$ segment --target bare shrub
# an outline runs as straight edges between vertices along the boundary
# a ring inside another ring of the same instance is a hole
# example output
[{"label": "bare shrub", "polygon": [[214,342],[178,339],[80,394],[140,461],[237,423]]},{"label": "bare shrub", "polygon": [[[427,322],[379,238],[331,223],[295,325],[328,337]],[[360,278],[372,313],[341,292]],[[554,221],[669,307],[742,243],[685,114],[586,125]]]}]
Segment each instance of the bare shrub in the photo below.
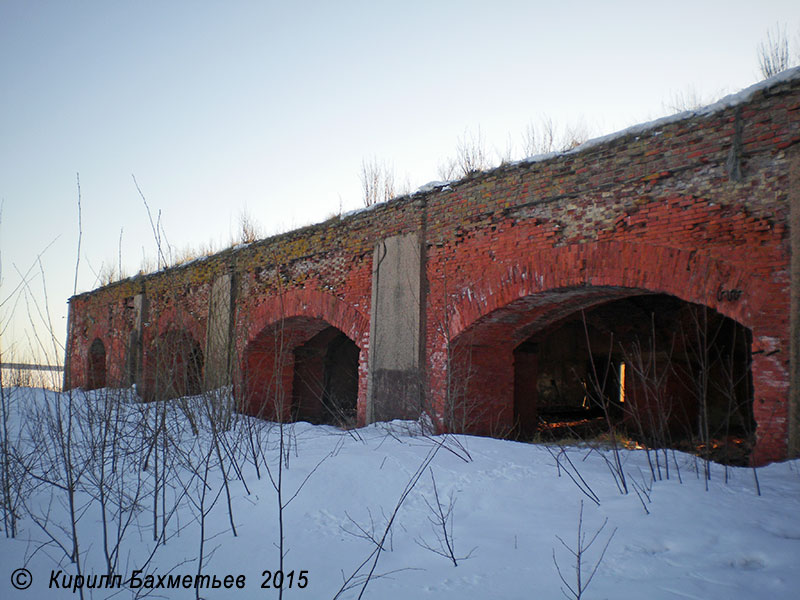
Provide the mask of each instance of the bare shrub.
[{"label": "bare shrub", "polygon": [[538,125],[530,122],[523,131],[522,136],[522,143],[523,151],[526,156],[532,156],[554,152],[556,151],[556,137],[555,130],[552,119],[548,117],[541,119]]},{"label": "bare shrub", "polygon": [[505,147],[501,149],[496,151],[497,156],[501,165],[505,165],[509,164],[514,160],[515,156],[515,145],[510,135],[509,134]]},{"label": "bare shrub", "polygon": [[333,597],[333,600],[339,599],[349,590],[360,588],[357,598],[360,600],[364,595],[369,584],[373,580],[383,576],[376,570],[382,554],[387,548],[387,543],[392,533],[395,522],[402,507],[409,496],[413,491],[421,478],[441,449],[446,446],[449,437],[445,436],[437,440],[431,439],[432,445],[415,472],[411,475],[399,496],[393,509],[385,518],[385,523],[382,528],[374,529],[368,529],[363,526],[356,527],[360,533],[356,535],[370,541],[372,548],[363,561],[357,565],[349,575],[345,577],[341,587]]},{"label": "bare shrub", "polygon": [[11,437],[12,433],[9,426],[12,411],[18,410],[18,403],[12,390],[4,388],[2,369],[0,369],[0,510],[2,510],[4,530],[6,537],[17,537],[17,524],[21,516],[23,499],[27,491],[28,483],[25,473],[28,467],[28,463],[33,457],[29,455],[23,457],[20,451],[21,446],[18,436]]},{"label": "bare shrub", "polygon": [[565,126],[562,134],[560,146],[560,151],[567,151],[579,146],[588,140],[590,136],[588,127],[584,121],[581,119],[576,122]]},{"label": "bare shrub", "polygon": [[485,141],[479,126],[475,132],[466,129],[463,135],[458,138],[455,156],[447,160],[439,166],[439,174],[442,179],[449,180],[465,177],[474,173],[489,169],[492,167]]},{"label": "bare shrub", "polygon": [[395,180],[394,169],[389,165],[374,157],[368,160],[363,159],[359,176],[362,188],[362,200],[365,207],[368,207],[378,203],[387,201],[395,196]]},{"label": "bare shrub", "polygon": [[587,141],[590,135],[588,126],[582,119],[562,127],[557,126],[550,117],[542,117],[537,124],[530,121],[522,133],[522,148],[526,157],[568,151]]},{"label": "bare shrub", "polygon": [[[624,494],[628,493],[627,480],[620,454],[620,445],[617,439],[617,422],[612,412],[610,400],[607,396],[606,392],[612,379],[616,376],[611,357],[614,344],[613,333],[609,337],[609,346],[604,364],[598,365],[592,356],[591,342],[585,314],[582,310],[582,318],[586,342],[590,357],[590,369],[585,384],[586,394],[591,404],[601,409],[608,430],[613,460],[607,462],[619,491]],[[600,454],[606,459],[605,453]]]},{"label": "bare shrub", "polygon": [[459,560],[465,560],[471,557],[475,548],[463,556],[457,556],[453,529],[454,511],[456,499],[451,490],[445,503],[440,496],[433,471],[430,467],[433,496],[432,501],[425,497],[423,499],[429,511],[428,518],[434,536],[435,542],[430,542],[422,538],[414,540],[421,547],[449,560],[457,567]]},{"label": "bare shrub", "polygon": [[771,77],[791,67],[792,63],[790,59],[789,46],[785,25],[776,24],[773,30],[768,30],[766,34],[766,38],[761,41],[758,46],[758,56],[760,73],[764,79]]},{"label": "bare shrub", "polygon": [[660,480],[664,477],[669,480],[669,470],[668,449],[672,444],[670,429],[670,422],[674,412],[673,400],[667,391],[667,382],[673,371],[672,357],[674,342],[667,352],[656,347],[656,338],[655,315],[651,312],[651,326],[649,338],[644,341],[637,339],[627,345],[620,345],[631,386],[629,390],[630,400],[624,404],[625,415],[632,422],[645,446],[646,455],[652,478]]},{"label": "bare shrub", "polygon": [[553,561],[560,579],[564,586],[560,589],[567,599],[581,600],[602,562],[607,549],[617,530],[616,527],[611,533],[593,565],[587,558],[587,553],[606,527],[608,519],[604,520],[603,524],[587,539],[587,535],[583,530],[583,503],[581,499],[577,531],[577,538],[574,547],[569,545],[561,537],[555,536],[561,544],[572,557],[574,561],[574,581],[570,582],[562,573],[556,555],[555,549],[553,549]]},{"label": "bare shrub", "polygon": [[235,245],[236,243],[247,244],[252,243],[264,237],[262,228],[247,209],[242,209],[239,215],[239,232],[238,236],[234,241]]},{"label": "bare shrub", "polygon": [[570,458],[567,449],[560,447],[557,452],[549,445],[545,443],[545,448],[554,460],[556,465],[558,477],[560,478],[562,471],[568,476],[583,494],[599,507],[601,500],[588,483],[583,477],[578,469]]},{"label": "bare shrub", "polygon": [[690,85],[683,90],[673,92],[668,100],[664,104],[664,108],[672,113],[678,113],[696,110],[709,103],[694,86]]},{"label": "bare shrub", "polygon": [[137,191],[144,204],[152,230],[157,251],[157,270],[167,266],[168,262],[164,252],[162,240],[163,227],[161,225],[161,213],[159,209],[157,221],[153,221],[153,216],[148,202],[137,181],[135,175],[132,174],[132,178]]}]

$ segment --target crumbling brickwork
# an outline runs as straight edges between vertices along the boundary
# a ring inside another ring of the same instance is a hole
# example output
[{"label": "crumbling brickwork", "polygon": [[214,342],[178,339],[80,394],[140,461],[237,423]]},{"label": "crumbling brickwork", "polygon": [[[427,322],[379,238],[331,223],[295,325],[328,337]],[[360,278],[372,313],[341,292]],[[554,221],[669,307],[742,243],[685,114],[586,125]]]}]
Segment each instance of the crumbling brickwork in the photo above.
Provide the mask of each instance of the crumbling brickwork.
[{"label": "crumbling brickwork", "polygon": [[[474,404],[463,430],[503,436],[515,428],[514,398],[525,379],[535,379],[537,359],[517,353],[520,370],[515,379],[515,348],[571,314],[617,299],[647,294],[662,294],[711,309],[745,327],[751,334],[752,411],[757,427],[756,462],[780,459],[788,453],[790,397],[796,402],[797,360],[790,360],[790,300],[800,283],[791,277],[790,172],[796,172],[800,139],[800,70],[711,109],[642,126],[562,155],[508,165],[378,205],[373,208],[274,237],[155,274],[133,278],[71,298],[66,385],[75,387],[88,385],[90,344],[100,338],[106,351],[106,385],[142,385],[145,397],[154,380],[153,347],[168,330],[184,331],[204,349],[219,347],[206,341],[213,283],[230,276],[231,361],[227,379],[241,394],[246,379],[276,379],[263,368],[255,375],[257,356],[284,352],[282,384],[291,398],[291,353],[328,325],[337,328],[358,346],[358,420],[365,423],[372,397],[369,361],[371,304],[377,264],[372,263],[380,241],[417,236],[423,270],[416,324],[422,353],[411,376],[419,378],[419,408],[435,415],[443,427],[452,427],[454,389]],[[245,401],[251,411],[260,400],[254,391]]]}]

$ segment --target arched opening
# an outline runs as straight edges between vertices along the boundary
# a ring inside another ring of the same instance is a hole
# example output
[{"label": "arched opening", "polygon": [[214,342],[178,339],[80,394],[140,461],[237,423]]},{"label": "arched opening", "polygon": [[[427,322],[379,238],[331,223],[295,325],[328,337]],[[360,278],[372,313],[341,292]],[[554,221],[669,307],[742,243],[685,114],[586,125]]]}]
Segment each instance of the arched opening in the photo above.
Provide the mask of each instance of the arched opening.
[{"label": "arched opening", "polygon": [[488,315],[458,337],[453,367],[461,372],[464,390],[457,395],[461,421],[478,433],[501,434],[525,440],[591,436],[611,430],[639,444],[692,450],[719,461],[746,465],[754,441],[753,396],[751,369],[751,333],[745,327],[707,307],[686,302],[672,296],[609,288],[550,292],[517,301]]},{"label": "arched opening", "polygon": [[103,342],[99,338],[95,338],[89,348],[87,363],[87,382],[86,389],[90,390],[102,388],[106,386],[106,352]]},{"label": "arched opening", "polygon": [[204,357],[200,344],[193,339],[189,333],[184,330],[172,329],[161,335],[155,342],[151,358],[154,364],[155,378],[151,395],[153,399],[160,400],[196,395],[202,393],[202,382]]},{"label": "arched opening", "polygon": [[359,348],[346,335],[334,327],[328,327],[294,350],[295,363],[292,392],[292,416],[294,420],[300,420],[318,424],[331,424],[342,427],[351,427],[355,425],[358,388],[358,372]]},{"label": "arched opening", "polygon": [[360,351],[357,345],[341,331],[322,320],[303,317],[294,317],[266,327],[245,349],[244,385],[245,393],[243,411],[268,419],[301,420],[317,424],[330,424],[342,427],[349,427],[355,425],[358,391],[358,367]]}]

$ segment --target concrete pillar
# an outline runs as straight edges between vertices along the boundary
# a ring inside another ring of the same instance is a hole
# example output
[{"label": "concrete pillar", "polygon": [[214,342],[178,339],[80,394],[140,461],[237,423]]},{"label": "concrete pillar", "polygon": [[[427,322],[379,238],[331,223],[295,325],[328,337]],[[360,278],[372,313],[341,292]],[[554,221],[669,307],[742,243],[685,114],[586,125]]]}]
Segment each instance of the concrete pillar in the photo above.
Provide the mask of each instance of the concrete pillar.
[{"label": "concrete pillar", "polygon": [[148,306],[147,297],[144,291],[134,296],[134,325],[129,340],[126,361],[126,372],[129,386],[135,383],[141,394],[143,391],[144,375],[143,371],[144,361],[144,326],[148,319]]},{"label": "concrete pillar", "polygon": [[71,382],[72,380],[71,371],[72,367],[71,362],[71,352],[73,344],[73,333],[72,329],[73,321],[73,305],[70,299],[68,302],[67,330],[64,360],[64,369],[63,374],[62,391],[66,391],[72,388]]},{"label": "concrete pillar", "polygon": [[791,252],[790,270],[791,274],[790,295],[790,321],[789,330],[790,352],[790,375],[788,439],[788,457],[800,457],[800,148],[794,146],[788,152],[789,175],[788,196],[790,212],[790,221],[789,225]]},{"label": "concrete pillar", "polygon": [[209,303],[204,366],[204,389],[209,390],[219,388],[231,384],[232,331],[233,325],[234,291],[232,273],[226,273],[217,277],[212,285]]},{"label": "concrete pillar", "polygon": [[383,421],[399,418],[417,418],[422,410],[423,372],[421,365],[423,312],[425,306],[422,257],[420,236],[416,233],[388,237],[376,244],[373,258],[372,299],[370,326],[369,369],[366,422]]}]

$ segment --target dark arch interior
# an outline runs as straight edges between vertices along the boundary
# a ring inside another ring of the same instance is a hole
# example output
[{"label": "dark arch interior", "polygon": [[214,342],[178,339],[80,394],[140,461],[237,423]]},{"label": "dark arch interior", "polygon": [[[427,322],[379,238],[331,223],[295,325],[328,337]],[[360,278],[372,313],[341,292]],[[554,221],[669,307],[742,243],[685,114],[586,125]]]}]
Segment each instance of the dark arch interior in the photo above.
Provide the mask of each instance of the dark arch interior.
[{"label": "dark arch interior", "polygon": [[596,434],[625,436],[632,444],[689,450],[721,462],[745,465],[754,442],[753,391],[751,368],[751,331],[707,306],[693,304],[672,296],[623,287],[584,286],[559,289],[520,298],[481,317],[452,340],[448,350],[448,378],[442,419],[449,430],[483,435],[508,436],[523,440],[584,439]]},{"label": "dark arch interior", "polygon": [[514,349],[514,435],[521,439],[579,437],[611,428],[648,447],[674,447],[697,451],[723,462],[746,464],[755,428],[752,411],[751,334],[745,327],[709,308],[692,304],[667,295],[639,295],[611,301],[572,314],[537,331]]},{"label": "dark arch interior", "polygon": [[88,354],[87,384],[86,389],[90,390],[102,388],[106,386],[106,352],[103,342],[97,337],[90,346]]},{"label": "dark arch interior", "polygon": [[328,327],[294,350],[295,364],[293,383],[293,396],[292,411],[294,419],[320,424],[330,424],[342,427],[351,427],[355,425],[358,388],[358,361],[360,352],[356,344],[343,333],[334,327]]},{"label": "dark arch interior", "polygon": [[360,351],[357,345],[341,331],[321,320],[304,317],[294,317],[267,328],[248,346],[245,353],[243,386],[245,390],[243,409],[251,414],[269,419],[276,418],[347,427],[355,426],[358,391],[358,368]]},{"label": "dark arch interior", "polygon": [[160,400],[200,394],[202,390],[202,383],[204,356],[200,345],[184,330],[171,330],[159,337],[156,342],[154,355],[156,376],[155,381],[154,398]]}]

